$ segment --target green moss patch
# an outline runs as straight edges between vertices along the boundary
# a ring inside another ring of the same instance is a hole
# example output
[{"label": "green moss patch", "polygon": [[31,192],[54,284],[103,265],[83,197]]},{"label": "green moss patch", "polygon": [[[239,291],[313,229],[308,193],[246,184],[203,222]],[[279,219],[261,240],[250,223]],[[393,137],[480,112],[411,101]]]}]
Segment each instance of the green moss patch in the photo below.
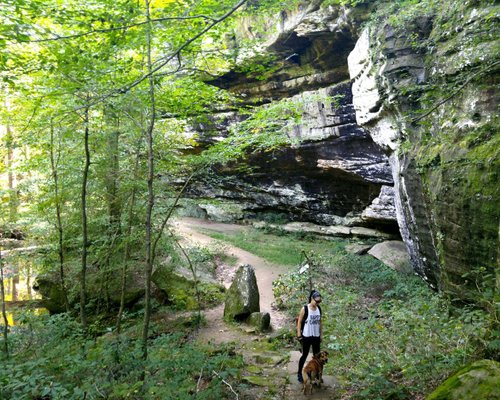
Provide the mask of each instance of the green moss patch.
[{"label": "green moss patch", "polygon": [[465,367],[449,378],[430,395],[426,400],[466,400],[475,399],[492,400],[500,398],[500,363],[492,360],[481,360]]}]

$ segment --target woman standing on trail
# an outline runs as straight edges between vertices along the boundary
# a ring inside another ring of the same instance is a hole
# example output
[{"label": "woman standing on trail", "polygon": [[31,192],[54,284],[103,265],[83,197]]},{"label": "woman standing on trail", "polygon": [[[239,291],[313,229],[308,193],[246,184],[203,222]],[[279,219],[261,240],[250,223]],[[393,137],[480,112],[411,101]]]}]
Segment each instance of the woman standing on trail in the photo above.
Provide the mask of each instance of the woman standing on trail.
[{"label": "woman standing on trail", "polygon": [[303,382],[302,374],[302,370],[308,355],[311,345],[313,349],[313,354],[320,352],[320,345],[322,332],[321,309],[319,305],[322,301],[320,293],[315,290],[312,290],[309,297],[309,303],[302,308],[297,320],[297,339],[302,343],[302,355],[299,361],[297,378],[299,382]]}]

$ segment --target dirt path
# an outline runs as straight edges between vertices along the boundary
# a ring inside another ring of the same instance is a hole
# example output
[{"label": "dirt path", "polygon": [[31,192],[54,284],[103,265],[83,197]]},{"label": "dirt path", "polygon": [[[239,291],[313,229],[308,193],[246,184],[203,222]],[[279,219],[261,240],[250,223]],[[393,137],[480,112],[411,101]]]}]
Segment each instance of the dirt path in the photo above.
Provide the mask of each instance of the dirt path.
[{"label": "dirt path", "polygon": [[[260,312],[269,312],[271,316],[271,325],[274,332],[289,323],[285,314],[273,308],[274,298],[272,288],[272,282],[287,271],[287,267],[273,264],[242,249],[229,245],[225,245],[224,249],[227,254],[237,258],[237,265],[226,276],[223,282],[227,289],[231,283],[233,274],[240,264],[249,264],[254,267],[260,296]],[[231,224],[226,224],[191,218],[181,218],[174,223],[174,228],[182,235],[184,242],[192,245],[209,246],[214,244],[218,241],[205,234],[201,233],[198,229],[203,229],[226,234],[244,230],[247,227]],[[223,314],[224,304],[205,312],[207,326],[200,329],[199,338],[218,343],[236,340],[242,341],[242,331],[232,324],[228,324],[223,321]]]},{"label": "dirt path", "polygon": [[[248,367],[248,371],[244,373],[242,379],[250,385],[245,392],[240,394],[242,400],[276,399],[297,400],[306,398],[302,392],[302,385],[297,382],[296,373],[297,366],[300,355],[299,351],[282,351],[278,352],[267,349],[265,343],[258,344],[255,340],[257,337],[255,333],[247,333],[235,324],[228,324],[223,319],[224,303],[215,308],[205,311],[206,325],[199,330],[197,337],[201,340],[215,344],[229,342],[241,343],[240,350]],[[270,313],[273,332],[292,323],[286,315],[271,307],[274,300],[272,288],[272,283],[281,274],[287,271],[288,267],[272,264],[263,259],[237,247],[225,245],[224,249],[227,254],[237,258],[237,266],[232,267],[232,271],[225,271],[224,278],[224,286],[229,287],[237,267],[242,264],[249,264],[254,267],[259,289],[261,311]],[[198,230],[208,230],[225,234],[239,232],[248,228],[239,225],[218,223],[192,218],[182,218],[173,223],[177,232],[182,235],[184,243],[189,245],[214,246],[218,241]],[[316,388],[313,394],[306,397],[311,400],[330,400],[339,398],[335,392],[335,387],[339,384],[333,376],[324,376],[324,385],[320,388]]]}]

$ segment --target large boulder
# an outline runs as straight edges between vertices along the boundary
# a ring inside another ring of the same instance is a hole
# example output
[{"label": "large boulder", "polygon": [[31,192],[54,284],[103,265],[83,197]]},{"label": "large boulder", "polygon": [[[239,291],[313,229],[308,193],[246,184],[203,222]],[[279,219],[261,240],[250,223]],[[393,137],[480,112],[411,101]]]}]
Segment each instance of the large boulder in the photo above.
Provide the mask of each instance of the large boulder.
[{"label": "large boulder", "polygon": [[201,306],[211,306],[216,304],[221,301],[224,288],[215,278],[215,270],[216,266],[211,262],[203,262],[196,265],[196,279],[193,275],[192,271],[183,267],[175,267],[167,263],[158,267],[153,271],[152,280],[157,289],[167,297],[167,302],[177,307],[192,310],[198,309],[199,305],[196,293],[196,284],[201,290]]},{"label": "large boulder", "polygon": [[250,265],[241,265],[237,271],[233,282],[227,292],[224,311],[224,318],[227,320],[236,320],[241,321],[247,319],[252,313],[261,311],[259,303],[260,299],[254,268]]},{"label": "large boulder", "polygon": [[[55,274],[47,274],[36,277],[32,288],[42,296],[41,303],[51,314],[61,313],[66,311],[64,295],[61,286],[59,277]],[[129,272],[126,279],[127,284],[125,288],[124,301],[125,307],[131,307],[143,298],[145,292],[144,283],[141,274],[136,272]],[[99,297],[102,293],[102,275],[90,272],[87,278],[87,295],[88,303],[102,304],[105,300]],[[108,284],[107,292],[108,294],[109,306],[116,307],[120,306],[121,296],[121,272],[113,275]],[[69,285],[67,289],[69,306],[72,308],[80,301],[80,293],[78,287]]]},{"label": "large boulder", "polygon": [[193,295],[194,280],[189,279],[185,276],[166,266],[160,266],[153,271],[151,278],[153,283],[159,290],[167,298],[167,302],[189,310],[193,310],[197,308],[196,298]]},{"label": "large boulder", "polygon": [[[125,307],[132,307],[142,299],[145,293],[145,286],[143,277],[141,272],[137,271],[131,271],[127,274],[126,281],[126,285],[124,295],[124,303]],[[116,307],[120,305],[121,299],[121,271],[109,283],[109,298],[111,305]],[[94,287],[98,287],[98,282],[94,282]]]},{"label": "large boulder", "polygon": [[44,308],[48,310],[50,314],[54,314],[61,313],[66,311],[65,306],[64,295],[60,284],[58,280],[54,277],[47,275],[41,275],[36,278],[33,285],[33,289],[39,293],[42,297],[41,302]]},{"label": "large boulder", "polygon": [[500,363],[492,360],[481,360],[465,367],[449,378],[434,391],[426,400],[446,400],[493,399],[500,399]]},{"label": "large boulder", "polygon": [[388,266],[400,272],[411,272],[412,270],[406,247],[404,243],[405,242],[393,240],[391,241],[387,241],[374,245],[367,253],[378,259]]}]

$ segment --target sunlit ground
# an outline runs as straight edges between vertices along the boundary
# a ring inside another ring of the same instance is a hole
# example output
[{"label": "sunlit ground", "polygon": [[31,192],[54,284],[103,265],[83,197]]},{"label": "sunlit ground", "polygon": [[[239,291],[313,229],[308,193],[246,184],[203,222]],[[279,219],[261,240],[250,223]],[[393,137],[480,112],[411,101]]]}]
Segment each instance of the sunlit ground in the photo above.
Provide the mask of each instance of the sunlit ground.
[{"label": "sunlit ground", "polygon": [[[11,276],[4,279],[6,310],[7,321],[9,326],[16,326],[16,316],[23,310],[20,308],[11,306],[12,302],[41,299],[41,296],[30,287],[34,279],[29,280],[25,278],[17,276]],[[37,308],[32,310],[37,316],[48,312],[42,308]],[[0,325],[4,326],[4,319],[3,316],[0,320]]]}]

